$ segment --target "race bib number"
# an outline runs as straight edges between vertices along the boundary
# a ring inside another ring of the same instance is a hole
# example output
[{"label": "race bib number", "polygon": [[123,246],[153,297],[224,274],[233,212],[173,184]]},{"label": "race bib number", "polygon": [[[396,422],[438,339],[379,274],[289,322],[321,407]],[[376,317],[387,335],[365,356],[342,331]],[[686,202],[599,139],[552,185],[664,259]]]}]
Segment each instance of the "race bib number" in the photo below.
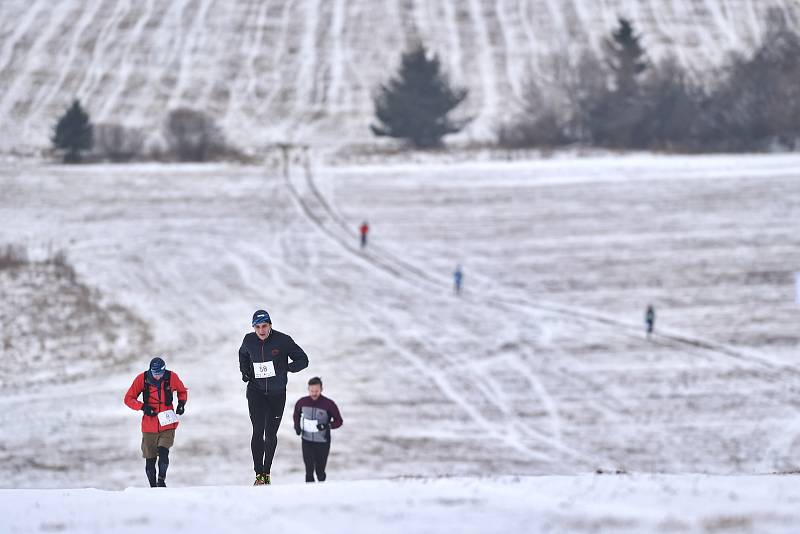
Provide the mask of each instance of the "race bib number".
[{"label": "race bib number", "polygon": [[254,366],[255,378],[267,378],[276,376],[274,365],[275,364],[271,361],[267,362],[254,362]]},{"label": "race bib number", "polygon": [[317,425],[318,421],[314,419],[308,419],[302,418],[302,429],[307,432],[318,432]]},{"label": "race bib number", "polygon": [[172,409],[158,413],[158,417],[160,425],[164,426],[178,422],[178,418],[174,411]]}]

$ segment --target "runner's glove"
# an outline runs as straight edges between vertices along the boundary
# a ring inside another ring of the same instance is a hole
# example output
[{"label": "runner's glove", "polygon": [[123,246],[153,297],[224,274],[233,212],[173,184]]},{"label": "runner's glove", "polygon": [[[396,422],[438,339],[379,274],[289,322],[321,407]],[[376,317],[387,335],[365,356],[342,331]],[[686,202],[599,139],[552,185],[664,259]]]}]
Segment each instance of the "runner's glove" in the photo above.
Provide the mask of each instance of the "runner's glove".
[{"label": "runner's glove", "polygon": [[157,414],[156,410],[151,406],[147,405],[142,406],[142,410],[146,416],[156,416]]},{"label": "runner's glove", "polygon": [[300,427],[299,426],[295,426],[295,431],[298,436],[301,435],[302,431]]},{"label": "runner's glove", "polygon": [[317,425],[317,429],[320,431],[328,430],[330,428],[330,424],[328,423],[318,423]]},{"label": "runner's glove", "polygon": [[247,373],[243,372],[242,373],[242,381],[244,382],[248,382],[252,379],[251,378]]},{"label": "runner's glove", "polygon": [[175,411],[177,415],[183,415],[185,411],[185,401],[178,401],[178,403],[177,407]]}]

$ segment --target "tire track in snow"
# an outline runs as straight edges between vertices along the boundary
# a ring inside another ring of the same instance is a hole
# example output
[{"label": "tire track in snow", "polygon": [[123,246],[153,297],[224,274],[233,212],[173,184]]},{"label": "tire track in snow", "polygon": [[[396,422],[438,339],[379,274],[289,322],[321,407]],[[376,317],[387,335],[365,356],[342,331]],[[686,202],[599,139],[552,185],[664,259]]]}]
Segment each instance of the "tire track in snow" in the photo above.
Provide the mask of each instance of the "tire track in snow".
[{"label": "tire track in snow", "polygon": [[313,95],[315,80],[315,72],[318,60],[317,55],[316,37],[320,23],[319,14],[319,0],[309,0],[304,3],[305,13],[303,17],[304,25],[303,37],[299,54],[301,62],[296,80],[296,89],[292,117],[301,117],[313,102]]},{"label": "tire track in snow", "polygon": [[40,70],[45,62],[44,58],[49,58],[46,48],[49,43],[54,40],[61,25],[70,26],[64,21],[72,15],[73,10],[69,9],[66,4],[59,4],[57,8],[48,11],[49,15],[46,27],[36,34],[36,38],[21,65],[21,69],[17,73],[10,86],[0,97],[0,117],[6,118],[10,116],[10,110],[21,102],[28,104],[25,109],[26,112],[32,102],[29,94],[25,93],[26,100],[20,100],[20,94],[28,84],[34,72]]},{"label": "tire track in snow", "polygon": [[131,8],[131,4],[130,0],[119,0],[115,4],[113,13],[104,26],[98,36],[89,65],[88,72],[84,77],[76,93],[82,96],[88,102],[94,102],[92,95],[96,89],[105,72],[103,69],[98,67],[101,54],[105,52],[113,53],[118,36],[116,30],[120,22],[130,15]]},{"label": "tire track in snow", "polygon": [[4,73],[11,65],[15,50],[22,39],[29,34],[30,28],[36,18],[50,5],[43,0],[35,0],[34,4],[29,4],[26,9],[25,13],[21,20],[16,21],[14,31],[10,37],[5,41],[0,54],[0,79],[5,79],[6,77]]},{"label": "tire track in snow", "polygon": [[504,56],[503,60],[505,73],[505,80],[508,85],[510,99],[520,103],[523,101],[523,85],[524,81],[522,77],[516,74],[518,69],[517,62],[513,59],[517,50],[517,43],[514,34],[514,25],[511,18],[507,16],[507,5],[508,0],[495,0],[495,9],[497,16],[497,21],[504,47],[500,51]]},{"label": "tire track in snow", "polygon": [[[383,331],[376,328],[371,317],[380,316],[382,311],[378,309],[371,302],[365,301],[362,306],[356,307],[356,312],[360,317],[360,322],[372,331],[374,336],[383,340],[386,345],[405,360],[418,372],[432,381],[447,399],[460,408],[466,416],[486,432],[484,436],[503,443],[508,447],[517,451],[529,459],[550,463],[554,459],[547,454],[524,445],[513,433],[499,431],[495,425],[481,414],[474,404],[467,399],[452,386],[443,374],[431,365],[426,365],[421,357],[414,352],[407,349]],[[371,309],[373,313],[365,314],[365,309]]]},{"label": "tire track in snow", "polygon": [[[80,43],[87,35],[87,30],[97,17],[106,0],[93,0],[93,3],[88,5],[84,4],[84,8],[79,19],[75,25],[71,38],[67,46],[67,58],[60,65],[58,77],[53,84],[43,85],[33,98],[31,117],[33,117],[42,112],[44,107],[59,93],[63,95],[70,93],[63,87],[65,80],[74,73],[71,66],[83,51],[79,51]],[[73,90],[72,95],[77,98],[81,95]],[[83,70],[84,74],[92,68],[90,63],[87,70]],[[97,48],[98,43],[96,39],[93,46]]]},{"label": "tire track in snow", "polygon": [[478,51],[477,55],[480,80],[482,103],[474,122],[480,122],[480,117],[496,117],[499,99],[493,53],[494,49],[488,34],[487,22],[481,7],[480,0],[468,0],[468,6],[473,26],[477,35],[477,43]]},{"label": "tire track in snow", "polygon": [[[717,61],[719,54],[712,55],[715,45],[714,41],[710,36],[706,28],[699,29],[691,27],[692,33],[688,33],[684,32],[681,36],[675,38],[676,42],[685,43],[696,43],[691,49],[697,56],[704,56],[705,60],[696,62],[695,65],[707,65],[713,68],[717,65]],[[677,13],[682,13],[687,17],[697,17],[697,10],[693,4],[687,3],[687,0],[672,0],[673,10]],[[699,67],[695,66],[692,70],[695,71]]]},{"label": "tire track in snow", "polygon": [[[358,61],[353,59],[354,51],[359,49],[359,43],[351,41],[344,48],[347,52],[343,59],[346,72],[346,77],[350,80],[348,90],[345,95],[343,104],[345,112],[358,108],[371,100],[371,82],[369,82],[361,71]],[[350,3],[346,20],[351,21],[355,21],[361,19],[364,12],[363,7],[356,3]],[[352,23],[349,31],[345,32],[345,36],[355,36],[360,35],[352,29],[358,27]]]},{"label": "tire track in snow", "polygon": [[[576,317],[594,323],[613,327],[615,331],[622,331],[630,338],[641,339],[641,324],[633,325],[626,321],[585,309],[523,298],[516,295],[512,297],[505,293],[498,293],[497,289],[492,289],[492,284],[478,273],[475,277],[482,280],[485,287],[483,293],[493,295],[492,300],[508,305],[514,305],[530,310],[551,312],[563,317],[572,318]],[[657,337],[667,341],[680,350],[693,349],[704,350],[736,360],[745,364],[757,364],[772,371],[787,372],[800,379],[800,372],[788,367],[784,364],[775,362],[761,355],[739,350],[724,344],[669,330],[660,329]],[[387,258],[393,273],[403,272],[425,282],[432,288],[441,290],[446,287],[425,271],[381,248],[372,244],[369,249],[376,250]],[[312,176],[310,172],[306,176],[307,187],[335,223],[349,233],[350,225],[332,209],[315,184]],[[368,256],[378,265],[382,264],[372,256]],[[316,219],[322,224],[322,219]]]},{"label": "tire track in snow", "polygon": [[[383,259],[373,254],[366,255],[365,251],[357,249],[351,244],[354,240],[348,237],[344,239],[328,227],[327,221],[333,222],[345,230],[345,235],[349,233],[344,223],[330,207],[315,185],[311,173],[306,173],[306,185],[314,202],[323,210],[323,214],[319,214],[312,208],[289,176],[285,175],[286,182],[298,205],[320,230],[360,259],[365,260],[374,268],[386,271],[403,281],[408,282],[408,278]],[[590,467],[595,467],[596,463],[593,459],[569,447],[557,439],[537,432],[528,430],[522,433],[559,451],[569,457],[583,462]],[[458,404],[466,409],[471,403],[462,395],[456,393],[443,374],[437,371],[433,379],[444,393]],[[401,261],[406,269],[412,269],[418,281],[427,281],[434,290],[440,289],[441,285],[417,268],[394,257],[395,261]],[[537,379],[532,378],[538,386],[537,389],[541,395],[545,395],[550,402],[549,414],[557,414],[552,399]],[[407,358],[416,366],[427,369],[416,356],[393,340],[394,345],[405,351]],[[496,402],[491,394],[484,389],[484,397],[502,411],[506,412],[507,408]],[[490,424],[484,416],[470,413],[482,427]],[[507,442],[513,442],[515,448],[520,448],[507,433],[493,432]],[[489,373],[484,379],[495,382],[495,378]],[[442,350],[437,354],[447,356],[447,351]],[[414,286],[416,290],[424,292],[420,287]],[[478,390],[485,387],[477,383]],[[533,377],[533,373],[528,369],[528,375]],[[485,304],[475,300],[476,305]],[[554,426],[560,427],[557,421]],[[493,306],[498,305],[492,301]],[[495,384],[495,390],[499,387]]]},{"label": "tire track in snow", "polygon": [[448,69],[451,79],[460,80],[464,79],[463,67],[462,46],[456,18],[455,10],[452,3],[448,0],[442,0],[442,7],[446,31],[445,34],[448,39],[448,52],[446,61],[450,64]]},{"label": "tire track in snow", "polygon": [[718,29],[718,33],[725,36],[731,49],[741,49],[741,42],[739,37],[729,23],[721,9],[719,4],[721,0],[704,0],[704,3],[708,12],[711,16],[714,25]]},{"label": "tire track in snow", "polygon": [[[142,39],[143,29],[147,26],[148,22],[153,15],[153,9],[155,0],[146,0],[144,12],[138,19],[133,29],[128,32],[128,36],[121,55],[121,60],[120,71],[116,77],[117,81],[116,86],[112,89],[106,92],[106,96],[100,110],[97,115],[100,122],[107,121],[113,110],[118,107],[117,102],[121,94],[123,94],[127,87],[132,68],[130,64],[130,52],[134,43],[139,43]],[[160,18],[162,24],[167,17],[165,16]],[[173,6],[178,4],[176,1]]]},{"label": "tire track in snow", "polygon": [[332,113],[336,113],[341,110],[342,106],[341,89],[344,63],[342,42],[346,20],[345,19],[345,0],[333,0],[333,12],[331,24],[330,44],[328,48],[330,51],[329,57],[330,69],[330,80],[326,92],[327,110]]},{"label": "tire track in snow", "polygon": [[181,106],[187,87],[196,87],[196,81],[189,85],[188,79],[190,75],[190,68],[194,61],[195,56],[194,51],[197,48],[200,36],[206,29],[205,21],[211,4],[214,0],[202,0],[197,9],[190,27],[185,36],[181,41],[181,45],[178,52],[178,79],[167,102],[166,109],[174,109]]},{"label": "tire track in snow", "polygon": [[666,4],[661,0],[648,0],[647,9],[649,9],[650,17],[653,21],[652,26],[660,38],[668,40],[671,45],[668,52],[664,57],[673,56],[677,61],[679,65],[690,71],[691,66],[684,47],[679,45],[675,46],[676,41],[673,35],[664,28],[659,15],[659,11],[666,9]]},{"label": "tire track in snow", "polygon": [[[562,453],[566,458],[580,462],[586,466],[593,469],[600,465],[614,465],[610,460],[598,458],[597,455],[587,455],[565,444],[561,431],[562,427],[561,420],[555,401],[548,393],[541,380],[530,368],[522,363],[516,355],[505,355],[488,363],[495,366],[500,361],[505,361],[518,372],[520,376],[526,380],[534,391],[546,413],[551,427],[551,435],[538,430],[524,421],[519,421],[519,417],[510,409],[514,401],[508,401],[504,388],[508,385],[498,382],[489,371],[477,381],[476,385],[484,391],[484,395],[504,416],[506,421],[511,423],[516,428],[522,439],[526,438],[545,443],[553,449]],[[456,366],[458,362],[450,364]]]}]

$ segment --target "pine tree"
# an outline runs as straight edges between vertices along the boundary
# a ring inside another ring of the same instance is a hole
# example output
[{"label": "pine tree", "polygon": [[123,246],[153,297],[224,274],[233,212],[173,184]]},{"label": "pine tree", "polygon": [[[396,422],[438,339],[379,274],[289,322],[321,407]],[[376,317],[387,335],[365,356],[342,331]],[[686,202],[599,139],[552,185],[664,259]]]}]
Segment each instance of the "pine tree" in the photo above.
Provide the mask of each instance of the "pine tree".
[{"label": "pine tree", "polygon": [[88,115],[81,106],[79,100],[76,99],[72,105],[58,121],[52,141],[56,148],[65,149],[64,160],[65,163],[77,163],[81,161],[80,150],[91,150],[93,143],[93,129]]},{"label": "pine tree", "polygon": [[375,135],[407,139],[415,146],[421,148],[441,146],[443,136],[459,132],[471,119],[455,120],[448,118],[448,114],[464,101],[468,93],[467,89],[451,87],[445,74],[441,72],[440,61],[436,55],[430,56],[424,46],[419,45],[412,50],[402,55],[402,62],[397,76],[381,87],[374,99],[375,111],[378,124],[369,126]]},{"label": "pine tree", "polygon": [[647,64],[644,50],[640,42],[640,37],[634,33],[633,25],[628,19],[622,17],[618,18],[619,26],[605,42],[608,64],[613,73],[616,93],[628,96],[636,94],[639,88],[639,77],[647,68]]},{"label": "pine tree", "polygon": [[641,75],[647,68],[646,56],[638,35],[636,35],[630,21],[624,18],[618,18],[619,26],[604,43],[606,55],[605,62],[609,69],[613,84],[611,88],[605,88],[598,94],[592,97],[587,113],[587,121],[593,142],[603,145],[627,148],[643,148],[649,142],[643,130],[646,107],[646,102],[642,95]]}]

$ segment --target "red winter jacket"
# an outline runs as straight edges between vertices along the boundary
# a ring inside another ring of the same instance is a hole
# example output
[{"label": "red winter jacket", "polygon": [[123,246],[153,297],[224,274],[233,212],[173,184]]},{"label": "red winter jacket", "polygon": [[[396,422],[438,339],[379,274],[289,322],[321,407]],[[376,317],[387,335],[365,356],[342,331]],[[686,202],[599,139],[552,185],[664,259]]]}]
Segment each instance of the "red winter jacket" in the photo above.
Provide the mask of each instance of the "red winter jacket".
[{"label": "red winter jacket", "polygon": [[[124,397],[124,403],[135,411],[140,411],[145,404],[137,399],[144,390],[145,384],[145,373],[140,373],[134,380]],[[163,381],[158,387],[148,383],[148,404],[154,408],[157,413],[173,409],[173,405],[164,403],[164,385]],[[141,427],[143,432],[155,433],[176,428],[178,423],[161,426],[157,416],[148,416],[143,414]],[[175,371],[170,371],[170,385],[174,397],[176,393],[178,401],[186,402],[188,398],[187,389]]]}]

